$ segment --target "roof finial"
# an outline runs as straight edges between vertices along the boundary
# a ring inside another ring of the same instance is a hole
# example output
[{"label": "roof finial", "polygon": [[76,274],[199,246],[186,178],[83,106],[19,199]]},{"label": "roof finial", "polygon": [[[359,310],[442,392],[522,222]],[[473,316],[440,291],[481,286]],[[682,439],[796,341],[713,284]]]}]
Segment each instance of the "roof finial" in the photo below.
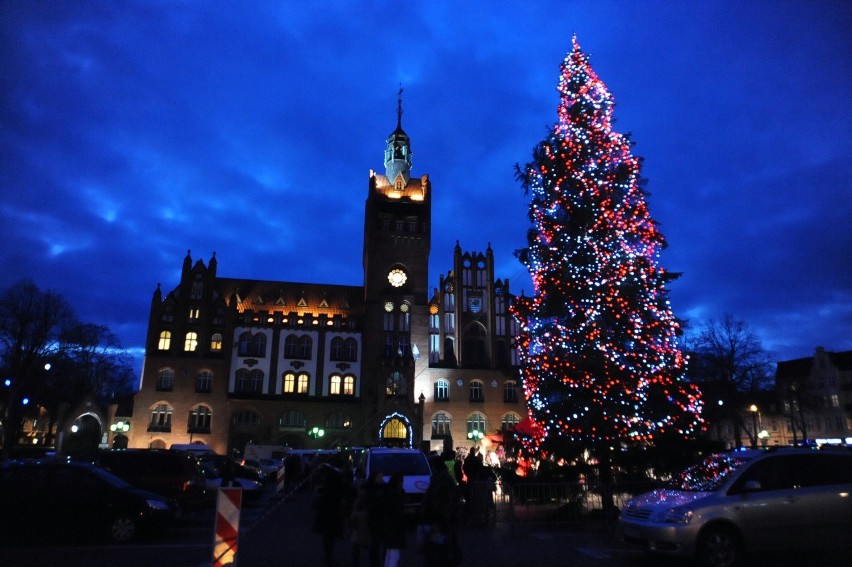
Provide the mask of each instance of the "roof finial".
[{"label": "roof finial", "polygon": [[402,107],[402,97],[403,89],[400,82],[398,94],[398,123],[397,128],[401,130],[401,117],[403,112]]}]

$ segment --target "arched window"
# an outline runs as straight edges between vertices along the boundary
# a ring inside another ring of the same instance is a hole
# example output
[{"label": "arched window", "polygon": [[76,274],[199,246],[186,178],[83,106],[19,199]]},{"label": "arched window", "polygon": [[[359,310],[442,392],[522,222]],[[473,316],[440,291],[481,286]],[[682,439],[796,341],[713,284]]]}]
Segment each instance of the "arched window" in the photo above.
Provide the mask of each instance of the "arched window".
[{"label": "arched window", "polygon": [[293,359],[298,358],[298,336],[294,334],[290,334],[285,338],[284,349],[284,357],[288,359]]},{"label": "arched window", "polygon": [[263,333],[258,333],[252,336],[252,347],[251,349],[253,356],[261,357],[265,357],[266,345],[267,340],[266,337]]},{"label": "arched window", "polygon": [[185,337],[185,341],[184,350],[187,352],[192,352],[196,351],[198,344],[198,334],[195,332],[187,332]]},{"label": "arched window", "polygon": [[355,376],[348,374],[343,377],[343,395],[348,396],[355,396]]},{"label": "arched window", "polygon": [[484,402],[483,385],[482,381],[478,380],[472,380],[470,383],[470,396],[469,400],[472,402]]},{"label": "arched window", "polygon": [[162,403],[164,404],[159,404],[152,409],[151,420],[148,430],[150,431],[167,432],[171,431],[172,408],[168,404]]},{"label": "arched window", "polygon": [[344,360],[353,362],[357,361],[357,340],[354,338],[346,338],[344,345]]},{"label": "arched window", "polygon": [[336,337],[332,339],[330,346],[330,360],[336,361],[345,360],[344,355],[344,339],[340,337]]},{"label": "arched window", "polygon": [[292,428],[298,428],[302,429],[305,427],[306,421],[304,414],[296,410],[290,410],[283,413],[279,418],[279,429]]},{"label": "arched window", "polygon": [[514,428],[520,421],[520,416],[513,412],[509,412],[502,417],[501,422],[501,427],[503,431],[508,431]]},{"label": "arched window", "polygon": [[487,360],[486,353],[486,333],[484,327],[478,324],[474,324],[465,329],[462,346],[462,360],[465,365],[480,365],[485,364]]},{"label": "arched window", "polygon": [[249,425],[257,425],[260,421],[260,416],[255,412],[249,409],[245,409],[235,413],[233,419],[233,423],[238,426],[240,425],[244,426]]},{"label": "arched window", "polygon": [[212,383],[213,375],[211,371],[206,369],[203,369],[198,373],[196,381],[196,392],[203,393],[209,393],[212,388]]},{"label": "arched window", "polygon": [[159,391],[172,391],[174,386],[175,373],[173,369],[169,368],[163,368],[159,370],[158,376],[157,387],[155,388]]},{"label": "arched window", "polygon": [[485,415],[480,412],[474,412],[467,418],[467,433],[472,434],[475,432],[482,433],[484,434],[486,430],[486,424]]},{"label": "arched window", "polygon": [[238,350],[238,356],[251,356],[252,336],[250,332],[246,331],[239,335]]},{"label": "arched window", "polygon": [[312,355],[312,339],[309,335],[305,335],[299,338],[299,358],[304,359],[310,359]]},{"label": "arched window", "polygon": [[262,386],[264,378],[264,372],[259,369],[254,369],[249,372],[249,378],[248,391],[251,393],[262,393]]},{"label": "arched window", "polygon": [[237,393],[245,393],[249,391],[249,370],[242,368],[244,369],[238,369],[235,373],[235,382],[234,391]]},{"label": "arched window", "polygon": [[444,379],[440,379],[435,382],[435,387],[434,396],[436,401],[449,401],[449,381]]},{"label": "arched window", "polygon": [[341,395],[342,377],[338,374],[334,374],[330,376],[330,380],[329,391],[330,395]]},{"label": "arched window", "polygon": [[286,372],[283,376],[283,393],[295,393],[295,383],[296,377],[295,373],[291,372]]},{"label": "arched window", "polygon": [[351,421],[348,415],[341,412],[336,412],[329,416],[326,422],[326,427],[330,429],[347,429],[351,427]]},{"label": "arched window", "polygon": [[212,414],[210,409],[207,407],[202,405],[195,408],[190,412],[188,428],[188,432],[197,433],[209,433],[210,431],[211,418]]},{"label": "arched window", "polygon": [[398,371],[394,371],[390,376],[387,381],[386,392],[388,396],[393,396],[401,393],[402,383],[402,374]]},{"label": "arched window", "polygon": [[386,439],[406,439],[407,430],[406,425],[398,418],[393,418],[387,422],[384,428],[382,437]]},{"label": "arched window", "polygon": [[512,403],[517,402],[518,398],[517,387],[517,382],[514,380],[507,380],[504,384],[504,402],[508,403]]},{"label": "arched window", "polygon": [[309,394],[309,383],[310,379],[308,373],[301,373],[298,375],[297,386],[297,393],[302,394]]},{"label": "arched window", "polygon": [[438,412],[433,416],[432,423],[432,438],[436,438],[445,437],[450,435],[451,419],[449,415],[445,412]]},{"label": "arched window", "polygon": [[221,351],[222,347],[222,333],[215,333],[211,336],[210,349],[213,352],[217,352]]},{"label": "arched window", "polygon": [[203,290],[203,283],[201,275],[197,273],[195,280],[192,284],[190,295],[190,299],[196,300],[202,298]]},{"label": "arched window", "polygon": [[158,350],[169,350],[171,341],[171,332],[163,330],[159,335]]}]

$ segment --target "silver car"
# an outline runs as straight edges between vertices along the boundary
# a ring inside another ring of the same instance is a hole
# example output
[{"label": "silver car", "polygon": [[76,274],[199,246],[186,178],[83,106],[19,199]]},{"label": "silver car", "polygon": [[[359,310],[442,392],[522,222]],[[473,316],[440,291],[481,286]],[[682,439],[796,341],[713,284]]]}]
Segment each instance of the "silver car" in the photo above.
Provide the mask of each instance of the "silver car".
[{"label": "silver car", "polygon": [[715,455],[677,475],[665,487],[633,498],[625,504],[620,519],[622,534],[625,541],[643,546],[650,551],[669,555],[693,557],[707,567],[729,567],[738,564],[745,553],[765,549],[819,550],[848,546],[852,529],[852,452],[841,450],[821,450],[781,448],[763,451],[757,450],[737,451]]}]

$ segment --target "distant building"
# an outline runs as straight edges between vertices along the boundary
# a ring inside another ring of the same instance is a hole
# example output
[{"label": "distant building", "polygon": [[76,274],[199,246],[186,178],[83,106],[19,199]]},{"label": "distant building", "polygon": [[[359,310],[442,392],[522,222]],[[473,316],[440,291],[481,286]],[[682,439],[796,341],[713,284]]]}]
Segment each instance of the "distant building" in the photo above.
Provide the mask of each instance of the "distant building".
[{"label": "distant building", "polygon": [[800,443],[804,441],[820,444],[827,443],[844,443],[852,445],[852,351],[838,352],[827,352],[823,347],[818,347],[813,357],[778,362],[776,374],[776,392],[783,409],[783,438],[786,443]]},{"label": "distant building", "polygon": [[201,441],[220,453],[241,452],[248,442],[305,447],[400,445],[447,451],[486,435],[494,437],[526,416],[513,340],[517,333],[508,309],[511,299],[508,280],[495,279],[491,245],[483,252],[466,252],[456,243],[451,268],[430,293],[428,268],[431,243],[431,184],[427,175],[411,178],[411,141],[401,127],[401,100],[397,126],[387,139],[384,175],[370,171],[364,223],[363,287],[219,277],[216,254],[205,264],[186,253],[178,286],[166,293],[158,286],[152,297],[141,387],[134,399],[130,430],[126,432],[129,447],[165,447]]}]

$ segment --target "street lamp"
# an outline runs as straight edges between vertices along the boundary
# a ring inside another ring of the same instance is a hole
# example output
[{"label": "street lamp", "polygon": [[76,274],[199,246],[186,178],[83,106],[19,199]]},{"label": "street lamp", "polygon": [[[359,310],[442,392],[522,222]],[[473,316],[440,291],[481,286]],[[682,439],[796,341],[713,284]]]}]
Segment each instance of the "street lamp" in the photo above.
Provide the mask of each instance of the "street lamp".
[{"label": "street lamp", "polygon": [[315,426],[308,431],[308,436],[315,438],[315,448],[318,448],[318,439],[324,436],[325,432],[323,429]]},{"label": "street lamp", "polygon": [[758,424],[759,408],[755,404],[751,404],[748,409],[752,416],[753,427],[752,448],[757,448],[758,430]]},{"label": "street lamp", "polygon": [[474,429],[467,433],[468,440],[469,439],[474,440],[474,444],[480,440],[484,437],[484,433],[477,430],[478,429]]}]

